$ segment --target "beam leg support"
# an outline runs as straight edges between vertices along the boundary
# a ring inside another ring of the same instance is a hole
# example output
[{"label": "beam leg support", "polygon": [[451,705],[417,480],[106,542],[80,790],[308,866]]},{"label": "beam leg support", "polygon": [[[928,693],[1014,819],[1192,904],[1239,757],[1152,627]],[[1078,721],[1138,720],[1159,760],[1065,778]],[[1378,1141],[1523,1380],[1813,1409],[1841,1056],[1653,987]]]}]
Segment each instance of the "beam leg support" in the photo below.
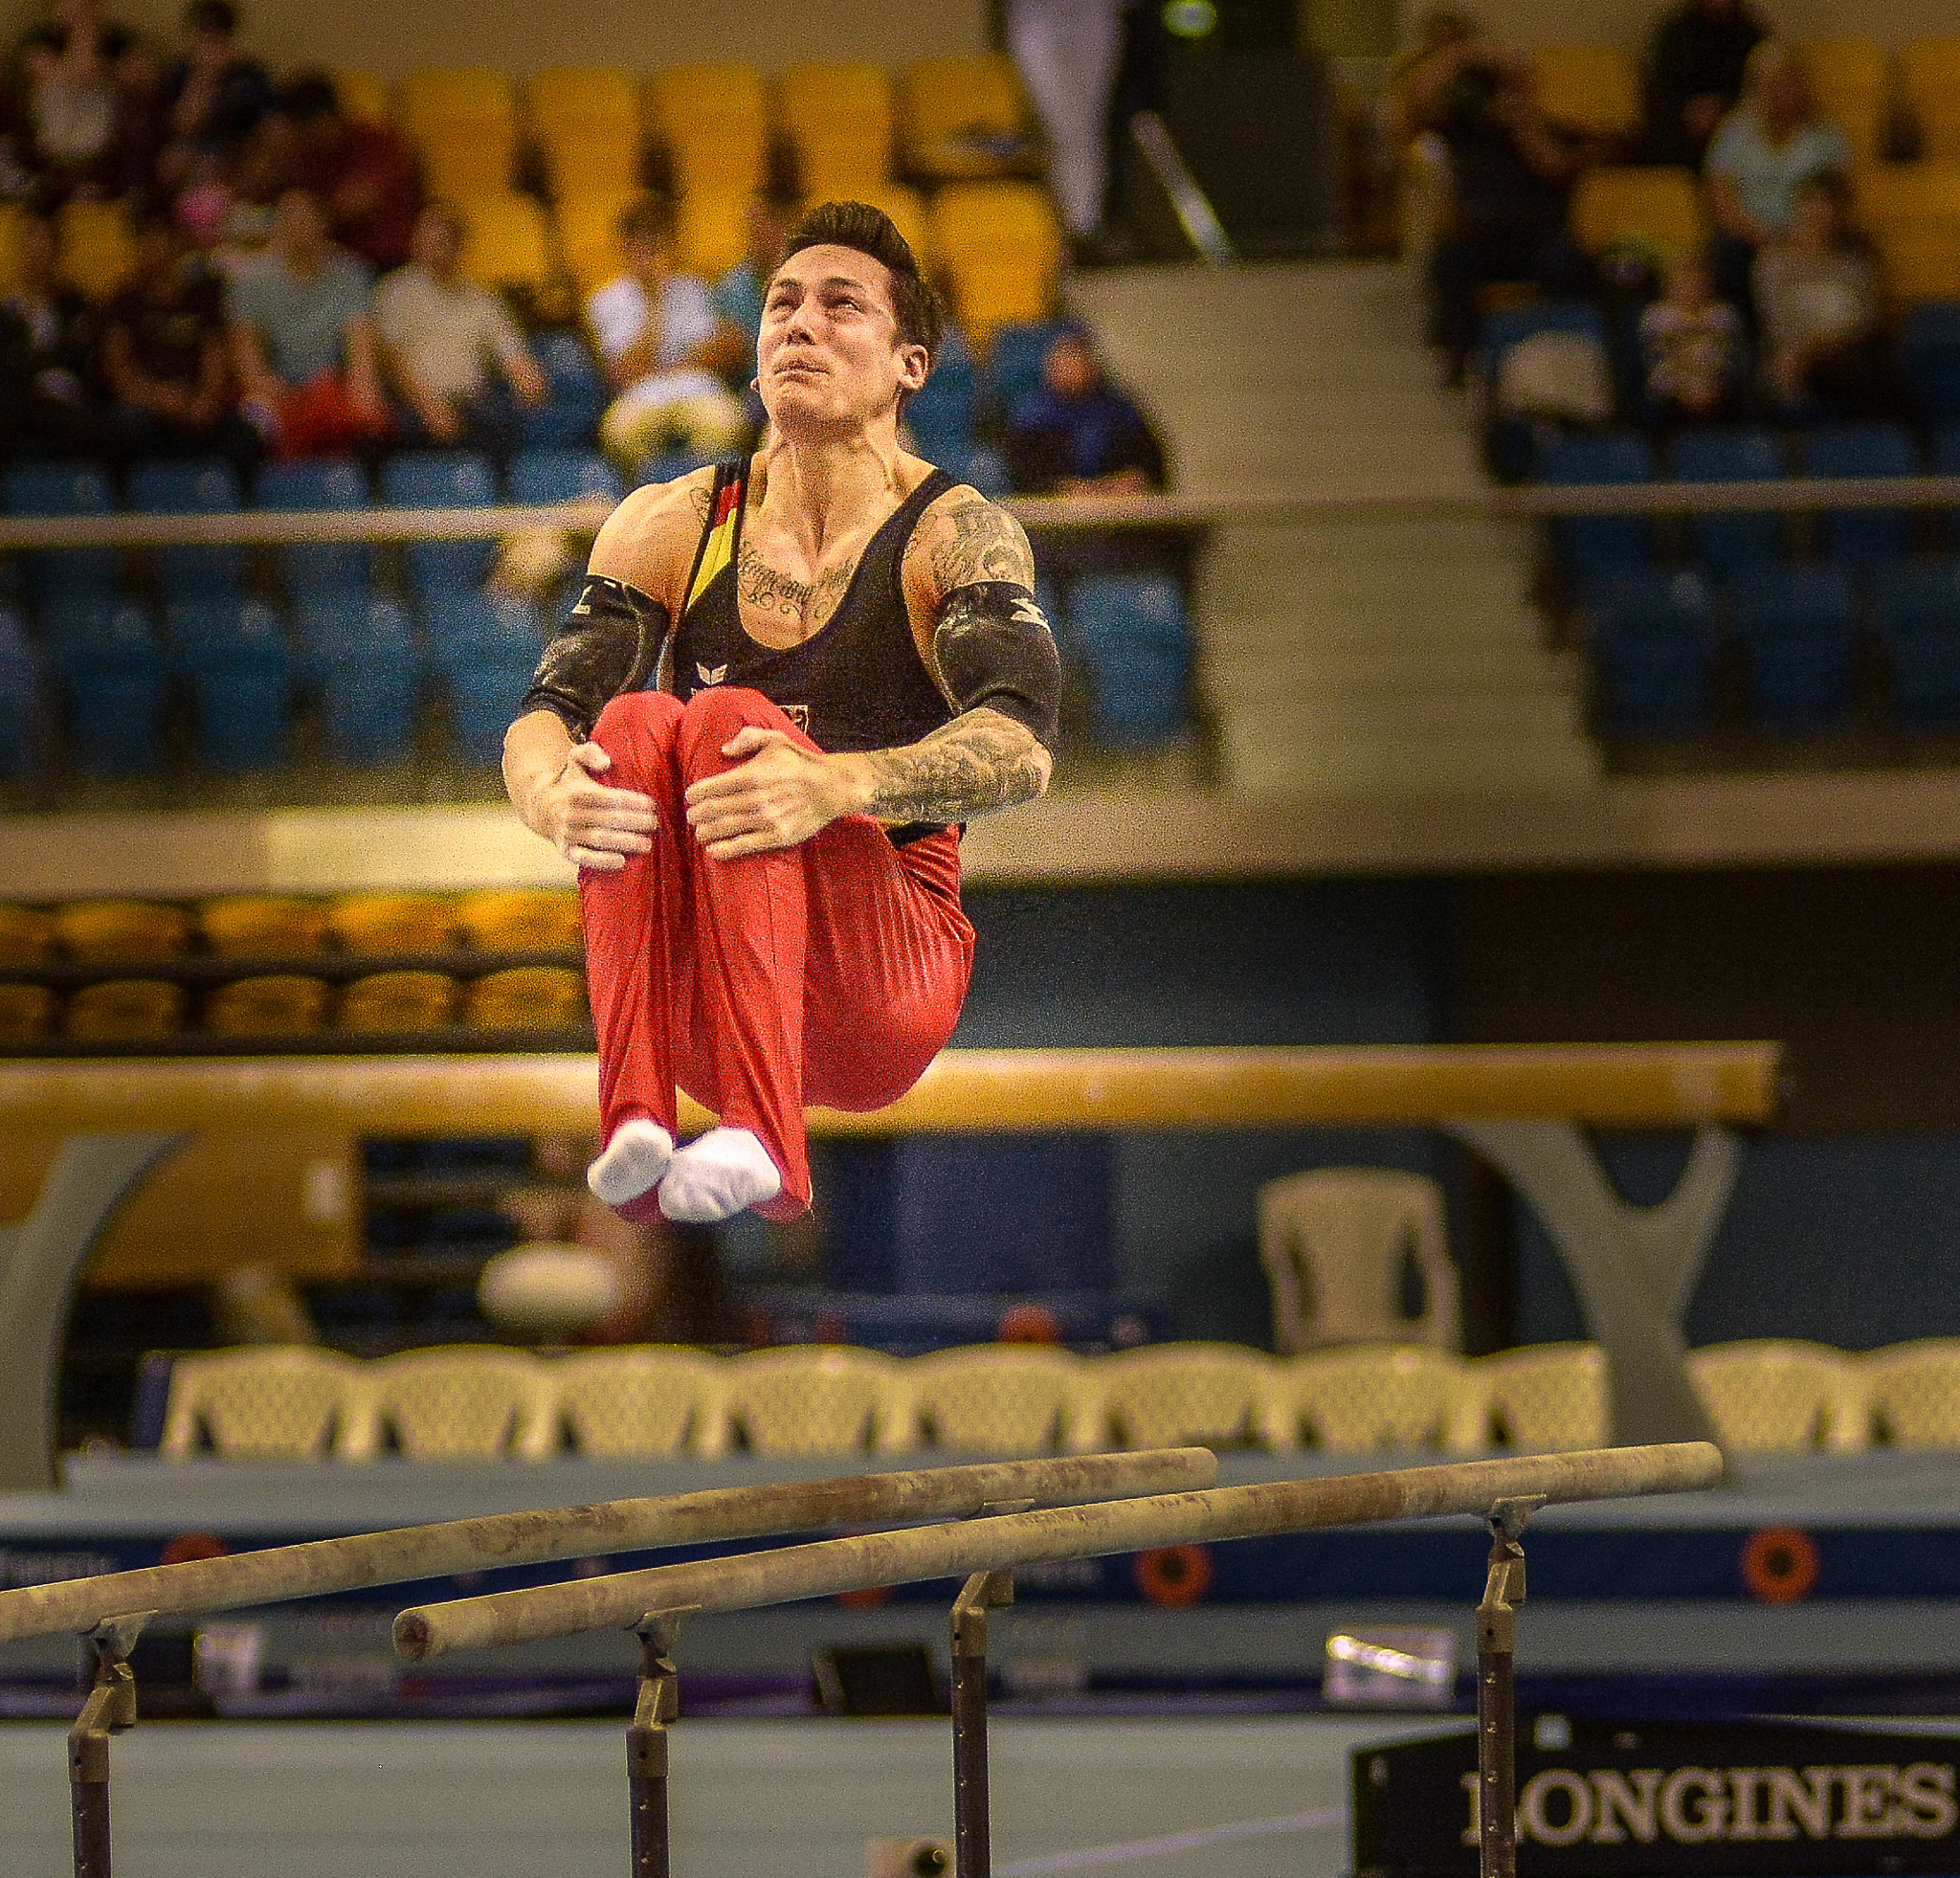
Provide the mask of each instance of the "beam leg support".
[{"label": "beam leg support", "polygon": [[1013,1575],[1010,1571],[977,1573],[970,1576],[952,1608],[950,1622],[951,1643],[956,1878],[991,1878],[991,1816],[989,1783],[988,1704],[988,1610],[1009,1607],[1013,1601]]},{"label": "beam leg support", "polygon": [[627,1760],[631,1800],[632,1878],[669,1878],[670,1855],[668,1795],[670,1767],[668,1723],[679,1716],[679,1680],[673,1653],[686,1612],[651,1613],[638,1626],[642,1648],[635,1712],[627,1735]]},{"label": "beam leg support", "polygon": [[137,1721],[137,1692],[128,1656],[147,1619],[147,1613],[107,1621],[88,1634],[95,1660],[91,1689],[68,1737],[76,1878],[111,1878],[111,1847],[109,1798],[111,1734],[131,1729]]},{"label": "beam leg support", "polygon": [[1526,1571],[1521,1537],[1529,1514],[1546,1502],[1535,1497],[1499,1500],[1487,1515],[1493,1537],[1484,1594],[1477,1612],[1479,1649],[1478,1696],[1480,1878],[1516,1878],[1516,1769],[1514,1640],[1514,1606],[1526,1599]]},{"label": "beam leg support", "polygon": [[1618,1196],[1603,1164],[1577,1126],[1551,1122],[1451,1123],[1446,1129],[1495,1165],[1531,1204],[1549,1234],[1572,1280],[1592,1336],[1605,1352],[1612,1384],[1612,1437],[1615,1445],[1714,1441],[1713,1427],[1689,1380],[1681,1325],[1711,1243],[1732,1196],[1740,1166],[1740,1141],[1730,1130],[1710,1127],[1698,1130],[1689,1161],[1674,1193],[1657,1207],[1632,1206]]}]

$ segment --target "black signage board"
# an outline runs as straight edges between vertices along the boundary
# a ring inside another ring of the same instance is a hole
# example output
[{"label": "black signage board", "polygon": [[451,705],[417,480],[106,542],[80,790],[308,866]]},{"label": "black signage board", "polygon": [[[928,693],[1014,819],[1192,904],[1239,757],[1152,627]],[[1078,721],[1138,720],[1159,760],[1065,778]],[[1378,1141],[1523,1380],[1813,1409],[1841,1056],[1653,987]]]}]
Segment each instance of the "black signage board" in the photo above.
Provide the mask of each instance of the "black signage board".
[{"label": "black signage board", "polygon": [[[1960,1874],[1960,1736],[1785,1722],[1649,1723],[1520,1714],[1517,1755],[1519,1878],[1811,1878],[1811,1874]],[[1353,1751],[1352,1850],[1355,1878],[1469,1878],[1479,1867],[1475,1728],[1426,1739]]]}]

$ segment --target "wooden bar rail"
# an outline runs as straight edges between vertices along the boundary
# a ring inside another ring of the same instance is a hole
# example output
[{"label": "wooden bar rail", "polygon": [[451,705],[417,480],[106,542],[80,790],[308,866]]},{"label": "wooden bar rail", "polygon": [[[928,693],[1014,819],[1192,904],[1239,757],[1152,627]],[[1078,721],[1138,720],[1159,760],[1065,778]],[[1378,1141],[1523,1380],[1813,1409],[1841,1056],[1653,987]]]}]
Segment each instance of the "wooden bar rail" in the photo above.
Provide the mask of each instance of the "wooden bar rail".
[{"label": "wooden bar rail", "polygon": [[329,1539],[0,1591],[0,1642],[68,1632],[86,1633],[118,1617],[177,1615],[250,1607],[427,1577],[624,1551],[821,1530],[833,1526],[962,1517],[1008,1500],[1051,1504],[1204,1486],[1216,1480],[1217,1457],[1206,1448],[1184,1448],[1093,1456],[998,1462],[722,1489],[474,1518]]},{"label": "wooden bar rail", "polygon": [[1691,1442],[1483,1461],[1353,1476],[1202,1490],[1009,1514],[966,1523],[862,1535],[413,1607],[399,1614],[392,1632],[398,1653],[412,1660],[607,1628],[634,1629],[654,1613],[734,1611],[937,1578],[1143,1549],[1457,1513],[1483,1513],[1498,1500],[1532,1497],[1557,1503],[1703,1488],[1722,1478],[1724,1457],[1712,1443]]},{"label": "wooden bar rail", "polygon": [[[1472,484],[1435,488],[1329,487],[1314,495],[1203,497],[1175,494],[1012,498],[1001,503],[1034,530],[1117,529],[1480,516],[1521,520],[1559,515],[1765,511],[1865,508],[1948,508],[1960,506],[1960,476],[1857,479],[1793,478],[1755,481],[1481,487]],[[245,510],[214,515],[0,516],[0,553],[65,548],[494,539],[516,531],[547,530],[590,536],[614,506],[599,498],[558,504],[417,509],[381,507],[316,512]]]},{"label": "wooden bar rail", "polygon": [[[867,1114],[813,1109],[809,1128],[816,1135],[880,1135],[922,1131],[1417,1125],[1483,1121],[1557,1121],[1610,1128],[1766,1124],[1775,1112],[1781,1048],[1770,1042],[1733,1043],[1114,1049],[947,1050],[900,1102]],[[0,1121],[45,1129],[229,1129],[294,1125],[346,1126],[368,1133],[486,1132],[593,1128],[597,1118],[597,1059],[580,1054],[504,1057],[322,1058],[83,1062],[29,1059],[0,1065]],[[709,1126],[707,1113],[688,1103],[681,1111],[684,1130]]]}]

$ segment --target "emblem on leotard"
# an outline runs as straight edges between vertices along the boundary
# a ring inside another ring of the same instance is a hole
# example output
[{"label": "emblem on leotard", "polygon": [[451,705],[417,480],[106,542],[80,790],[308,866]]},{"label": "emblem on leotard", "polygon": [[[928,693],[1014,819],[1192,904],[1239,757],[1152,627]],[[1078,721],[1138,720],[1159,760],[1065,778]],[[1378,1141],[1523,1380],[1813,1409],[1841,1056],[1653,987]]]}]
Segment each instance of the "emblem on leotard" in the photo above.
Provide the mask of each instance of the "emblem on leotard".
[{"label": "emblem on leotard", "polygon": [[712,686],[720,683],[725,679],[728,668],[726,664],[711,667],[697,662],[697,672],[701,684],[704,686]]}]

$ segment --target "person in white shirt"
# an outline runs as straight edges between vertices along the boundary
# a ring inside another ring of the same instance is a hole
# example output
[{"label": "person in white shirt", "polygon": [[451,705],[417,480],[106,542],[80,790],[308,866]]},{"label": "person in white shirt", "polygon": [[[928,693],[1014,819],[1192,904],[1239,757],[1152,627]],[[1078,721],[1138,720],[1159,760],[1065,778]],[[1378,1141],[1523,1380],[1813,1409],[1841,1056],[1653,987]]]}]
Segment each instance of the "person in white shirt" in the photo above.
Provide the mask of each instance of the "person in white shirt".
[{"label": "person in white shirt", "polygon": [[444,202],[426,205],[414,226],[411,261],[385,278],[374,293],[373,315],[390,385],[404,408],[397,414],[404,440],[439,446],[468,445],[501,454],[515,442],[518,400],[530,407],[544,403],[549,390],[543,370],[503,302],[458,272],[464,223],[458,211]]},{"label": "person in white shirt", "polygon": [[643,197],[624,211],[618,227],[627,268],[590,296],[585,314],[616,396],[600,420],[600,442],[626,474],[633,475],[646,457],[676,447],[704,460],[740,449],[747,440],[748,419],[722,374],[741,369],[748,354],[746,339],[717,314],[705,282],[674,267],[672,220],[660,201]]}]

